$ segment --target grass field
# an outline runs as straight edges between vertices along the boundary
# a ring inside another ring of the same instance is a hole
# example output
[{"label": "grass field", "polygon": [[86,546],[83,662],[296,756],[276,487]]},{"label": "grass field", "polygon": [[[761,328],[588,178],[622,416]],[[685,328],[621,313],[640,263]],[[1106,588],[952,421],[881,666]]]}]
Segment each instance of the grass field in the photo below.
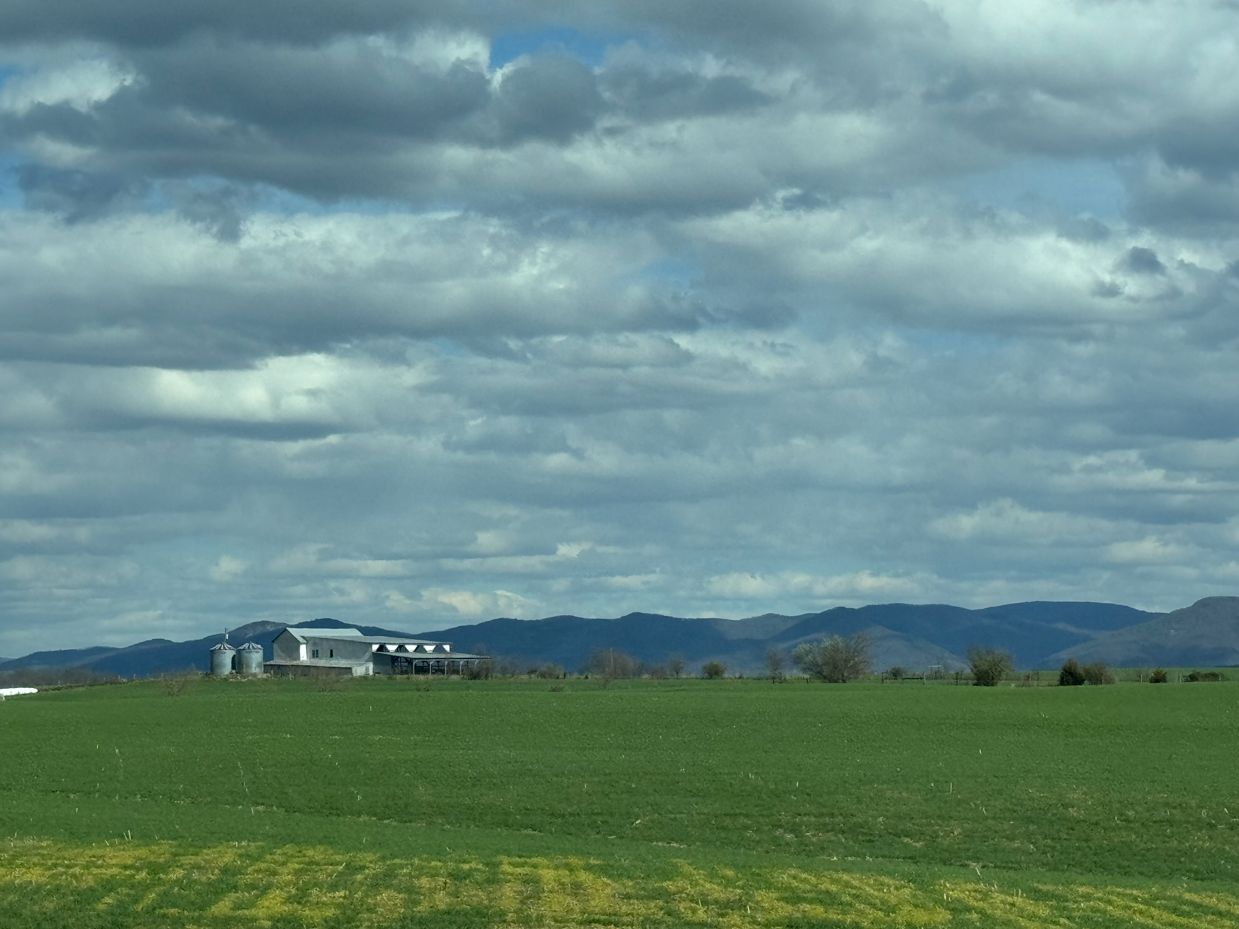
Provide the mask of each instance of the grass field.
[{"label": "grass field", "polygon": [[996,689],[924,685],[779,685],[754,681],[587,682],[433,682],[364,680],[332,693],[291,681],[203,682],[172,698],[152,682],[47,693],[0,703],[0,925],[57,927],[480,926],[1239,926],[1239,684]]}]

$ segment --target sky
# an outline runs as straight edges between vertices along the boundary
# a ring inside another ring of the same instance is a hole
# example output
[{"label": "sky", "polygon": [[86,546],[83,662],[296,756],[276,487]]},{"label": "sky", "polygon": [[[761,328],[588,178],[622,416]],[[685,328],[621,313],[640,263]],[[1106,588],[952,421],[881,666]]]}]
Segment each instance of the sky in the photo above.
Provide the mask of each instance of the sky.
[{"label": "sky", "polygon": [[889,602],[945,602],[974,607],[1029,600],[1100,600],[1163,611],[1239,590],[1239,10],[1234,0],[703,0],[567,3],[554,0],[114,0],[9,0],[0,6],[0,653],[199,636],[254,620],[293,622],[324,616],[416,632],[505,616],[665,614],[734,617]]}]

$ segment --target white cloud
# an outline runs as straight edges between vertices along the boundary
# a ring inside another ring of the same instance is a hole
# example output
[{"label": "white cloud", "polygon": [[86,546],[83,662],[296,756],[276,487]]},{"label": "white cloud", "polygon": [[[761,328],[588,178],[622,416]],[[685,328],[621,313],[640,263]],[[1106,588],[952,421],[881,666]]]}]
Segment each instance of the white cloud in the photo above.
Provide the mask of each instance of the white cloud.
[{"label": "white cloud", "polygon": [[[0,5],[0,132],[7,182],[0,209],[0,654],[28,647],[43,629],[136,637],[211,630],[241,618],[286,620],[325,616],[425,628],[497,615],[786,612],[879,600],[936,600],[975,606],[1018,599],[1105,599],[1164,609],[1233,590],[1238,494],[1239,228],[1237,10],[1205,0],[1089,3],[876,0],[862,5],[725,2],[564,7],[555,26],[580,30],[586,65],[539,48],[542,8],[439,4],[432,30],[401,6],[346,5],[299,18],[295,34],[262,11],[217,29],[214,7],[187,0],[152,27],[63,7],[39,22]],[[492,43],[511,61],[491,68]]]},{"label": "white cloud", "polygon": [[65,104],[82,113],[113,96],[119,89],[133,83],[137,75],[112,61],[95,57],[61,64],[50,64],[31,72],[7,79],[0,86],[0,111],[22,115],[37,105]]},{"label": "white cloud", "polygon": [[723,597],[735,599],[758,599],[781,600],[790,595],[806,595],[817,600],[843,601],[853,602],[858,599],[870,601],[875,598],[898,597],[920,600],[927,591],[924,578],[913,578],[882,575],[867,570],[845,574],[826,576],[792,572],[782,572],[772,575],[734,573],[712,577],[708,582],[708,591]]},{"label": "white cloud", "polygon": [[1182,564],[1189,554],[1185,547],[1165,539],[1147,535],[1144,539],[1115,542],[1106,547],[1106,556],[1109,561],[1117,563],[1150,564]]},{"label": "white cloud", "polygon": [[215,564],[211,566],[208,573],[212,580],[221,583],[231,582],[243,574],[248,569],[248,562],[229,555],[221,555]]},{"label": "white cloud", "polygon": [[1122,530],[1105,520],[1068,513],[1041,512],[1028,510],[1012,500],[1005,498],[981,504],[971,512],[945,515],[932,520],[928,527],[931,534],[956,541],[983,540],[1003,544],[1021,544],[1042,545],[1067,544],[1078,546],[1092,544]]},{"label": "white cloud", "polygon": [[485,592],[429,588],[422,591],[418,600],[412,600],[396,591],[389,591],[385,602],[388,609],[398,613],[427,614],[436,617],[443,617],[445,609],[453,610],[448,616],[475,620],[500,616],[519,618],[532,618],[538,606],[537,602],[503,589]]}]

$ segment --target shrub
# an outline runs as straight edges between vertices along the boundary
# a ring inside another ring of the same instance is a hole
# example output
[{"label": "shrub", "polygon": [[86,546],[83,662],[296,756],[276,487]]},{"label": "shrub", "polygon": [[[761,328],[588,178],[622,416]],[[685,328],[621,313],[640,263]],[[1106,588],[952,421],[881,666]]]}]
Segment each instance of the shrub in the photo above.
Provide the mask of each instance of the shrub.
[{"label": "shrub", "polygon": [[664,680],[668,678],[668,673],[666,669],[659,665],[658,665],[648,668],[647,673],[650,679],[659,680]]},{"label": "shrub", "polygon": [[555,663],[548,663],[534,670],[535,675],[540,679],[561,679],[567,676],[562,667]]},{"label": "shrub", "polygon": [[170,697],[178,696],[185,692],[193,678],[199,677],[197,673],[192,668],[188,671],[177,674],[164,674],[159,678],[160,688],[163,694]]},{"label": "shrub", "polygon": [[351,675],[347,675],[324,668],[313,668],[310,672],[309,677],[310,683],[314,690],[321,692],[336,692],[344,689],[351,679]]},{"label": "shrub", "polygon": [[1060,686],[1079,686],[1084,684],[1086,680],[1085,672],[1075,659],[1068,659],[1061,667],[1058,680]]},{"label": "shrub", "polygon": [[899,681],[903,679],[908,675],[906,669],[901,666],[893,666],[885,672],[885,676],[890,677],[892,680]]},{"label": "shrub", "polygon": [[793,662],[813,678],[832,683],[845,683],[860,677],[868,672],[871,662],[871,640],[863,633],[856,633],[844,639],[836,635],[817,644],[802,643],[795,648],[792,655]]},{"label": "shrub", "polygon": [[1210,671],[1202,672],[1194,670],[1182,679],[1186,682],[1218,682],[1226,680],[1226,676],[1220,672],[1216,671]]},{"label": "shrub", "polygon": [[1166,670],[1160,667],[1155,669],[1150,673],[1149,682],[1155,684],[1166,683],[1168,680],[1168,676]]},{"label": "shrub", "polygon": [[999,649],[974,645],[968,649],[967,655],[975,686],[997,686],[1012,669],[1012,659],[1009,653]]},{"label": "shrub", "polygon": [[1095,662],[1085,666],[1082,670],[1088,684],[1095,685],[1111,684],[1115,683],[1115,678],[1104,663],[1100,662]]},{"label": "shrub", "polygon": [[673,677],[678,678],[683,674],[685,667],[685,661],[682,655],[675,653],[668,656],[667,663],[667,667],[670,673]]},{"label": "shrub", "polygon": [[494,663],[490,658],[478,661],[472,662],[466,667],[462,673],[463,677],[469,680],[487,680],[491,678],[494,672]]},{"label": "shrub", "polygon": [[720,679],[725,675],[726,669],[725,665],[717,661],[708,662],[702,666],[702,676],[709,680]]}]

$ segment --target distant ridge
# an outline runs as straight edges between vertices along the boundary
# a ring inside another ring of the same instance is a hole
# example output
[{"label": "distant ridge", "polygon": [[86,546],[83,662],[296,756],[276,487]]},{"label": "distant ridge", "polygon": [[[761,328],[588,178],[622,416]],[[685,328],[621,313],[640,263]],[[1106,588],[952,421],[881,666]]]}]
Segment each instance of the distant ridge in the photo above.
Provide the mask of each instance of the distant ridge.
[{"label": "distant ridge", "polygon": [[1052,662],[1072,657],[1082,662],[1103,661],[1115,666],[1239,666],[1239,597],[1210,597],[1199,600],[1191,606],[1159,616],[1146,622],[1108,632],[1075,647],[1062,650],[1050,658]]},{"label": "distant ridge", "polygon": [[[708,661],[721,661],[733,672],[763,673],[767,651],[776,648],[788,654],[798,643],[864,631],[873,639],[875,669],[899,665],[915,672],[936,664],[948,670],[964,665],[964,654],[973,643],[991,645],[1011,650],[1017,668],[1055,668],[1067,657],[1118,665],[1239,665],[1239,597],[1211,597],[1169,614],[1151,613],[1112,603],[1033,601],[972,610],[945,604],[890,604],[834,609],[797,615],[765,614],[738,620],[709,617],[687,618],[637,612],[612,619],[561,615],[532,621],[504,618],[413,633],[324,617],[300,623],[255,622],[229,630],[231,642],[254,641],[271,657],[271,641],[288,625],[324,628],[354,626],[369,634],[441,639],[463,649],[510,658],[529,668],[552,661],[573,672],[581,668],[594,648],[617,648],[651,665],[664,663],[671,654],[681,655],[692,672]],[[0,672],[44,668],[74,668],[123,676],[146,676],[193,667],[205,670],[209,648],[220,640],[222,631],[187,643],[153,639],[123,648],[102,647],[40,652],[0,663]]]},{"label": "distant ridge", "polygon": [[649,663],[663,663],[669,654],[680,653],[691,667],[710,660],[747,673],[761,673],[766,653],[774,647],[788,652],[801,642],[864,631],[873,639],[875,668],[898,665],[915,670],[938,664],[947,669],[965,666],[964,652],[972,644],[990,644],[1011,650],[1018,667],[1043,667],[1052,653],[1093,639],[1101,633],[1148,621],[1160,615],[1116,604],[1042,601],[971,610],[948,605],[891,604],[829,610],[796,616],[769,614],[738,620],[711,618],[689,619],[635,612],[616,619],[589,619],[573,616],[557,616],[533,621],[507,618],[425,632],[419,634],[457,643],[460,647],[526,659],[531,664],[553,661],[571,670],[582,665],[593,648],[613,647]]}]

